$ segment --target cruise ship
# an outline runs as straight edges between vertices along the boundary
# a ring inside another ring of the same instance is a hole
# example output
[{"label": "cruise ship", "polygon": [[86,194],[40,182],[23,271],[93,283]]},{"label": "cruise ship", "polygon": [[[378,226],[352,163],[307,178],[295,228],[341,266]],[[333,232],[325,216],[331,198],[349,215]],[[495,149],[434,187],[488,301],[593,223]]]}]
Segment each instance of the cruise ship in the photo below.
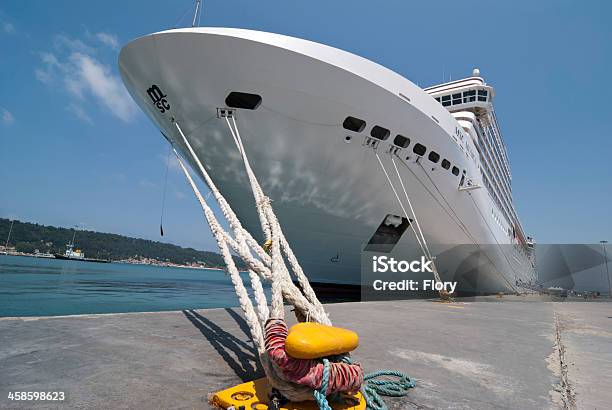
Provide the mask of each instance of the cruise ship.
[{"label": "cruise ship", "polygon": [[330,46],[283,35],[245,29],[196,27],[158,32],[134,40],[122,48],[119,59],[120,73],[128,91],[165,137],[196,170],[196,166],[176,128],[177,123],[204,165],[247,229],[261,240],[259,221],[242,160],[225,119],[232,116],[237,122],[251,166],[270,199],[285,233],[311,282],[334,284],[362,284],[369,254],[387,255],[402,260],[418,259],[427,250],[443,280],[457,281],[459,292],[474,294],[498,292],[522,292],[536,285],[532,243],[525,233],[513,205],[511,175],[507,151],[493,108],[495,93],[476,68],[470,77],[423,89],[398,74],[374,62]]}]

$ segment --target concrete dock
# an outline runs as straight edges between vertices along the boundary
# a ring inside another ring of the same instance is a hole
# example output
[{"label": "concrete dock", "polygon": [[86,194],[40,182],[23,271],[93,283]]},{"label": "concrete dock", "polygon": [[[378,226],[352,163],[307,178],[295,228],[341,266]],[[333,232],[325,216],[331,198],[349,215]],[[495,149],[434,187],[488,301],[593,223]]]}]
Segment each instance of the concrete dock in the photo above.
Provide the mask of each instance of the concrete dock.
[{"label": "concrete dock", "polygon": [[[368,372],[386,368],[404,371],[417,380],[417,386],[404,398],[386,399],[391,409],[417,409],[534,409],[557,408],[602,409],[612,408],[612,302],[572,302],[544,303],[523,297],[473,299],[446,304],[429,301],[405,301],[329,304],[327,308],[335,325],[352,329],[360,334],[360,346],[353,356]],[[208,408],[207,394],[262,375],[246,325],[238,309],[214,309],[210,310],[39,318],[0,318],[0,408],[63,408],[112,409]],[[66,398],[64,402],[18,402],[7,399],[8,393],[18,391],[62,391]]]}]

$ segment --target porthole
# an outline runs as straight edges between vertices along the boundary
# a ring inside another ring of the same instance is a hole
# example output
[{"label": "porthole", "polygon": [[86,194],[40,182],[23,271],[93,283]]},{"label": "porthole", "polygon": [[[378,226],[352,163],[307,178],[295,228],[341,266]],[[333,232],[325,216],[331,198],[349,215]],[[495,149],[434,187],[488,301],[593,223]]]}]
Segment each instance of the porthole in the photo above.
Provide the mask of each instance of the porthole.
[{"label": "porthole", "polygon": [[345,136],[344,140],[346,143],[350,143],[352,139],[353,138],[349,135]]},{"label": "porthole", "polygon": [[436,152],[435,151],[431,151],[428,156],[428,158],[431,162],[435,163],[439,163],[438,162],[440,158],[440,155]]},{"label": "porthole", "polygon": [[443,159],[441,164],[442,168],[446,169],[447,170],[449,169],[451,164],[447,159]]},{"label": "porthole", "polygon": [[421,156],[425,155],[426,151],[426,147],[423,145],[419,143],[417,143],[413,148],[413,152],[418,155]]},{"label": "porthole", "polygon": [[387,129],[377,125],[372,128],[370,135],[374,138],[381,140],[387,140],[391,132]]},{"label": "porthole", "polygon": [[459,174],[459,168],[455,166],[453,166],[452,171],[452,173],[456,176],[460,175]]},{"label": "porthole", "polygon": [[361,132],[365,129],[366,123],[365,121],[354,117],[349,116],[344,120],[343,125],[343,127],[348,130],[355,132]]},{"label": "porthole", "polygon": [[394,139],[394,145],[395,145],[402,148],[406,148],[408,147],[410,143],[410,139],[401,135],[398,134]]}]

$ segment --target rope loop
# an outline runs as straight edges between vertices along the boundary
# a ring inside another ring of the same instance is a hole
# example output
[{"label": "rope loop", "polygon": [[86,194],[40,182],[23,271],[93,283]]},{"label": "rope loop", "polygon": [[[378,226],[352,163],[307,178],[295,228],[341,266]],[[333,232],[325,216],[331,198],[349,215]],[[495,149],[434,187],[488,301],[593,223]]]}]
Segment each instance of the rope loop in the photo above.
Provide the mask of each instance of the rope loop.
[{"label": "rope loop", "polygon": [[[364,377],[364,385],[362,392],[366,399],[368,409],[375,410],[387,410],[388,408],[381,396],[398,397],[402,397],[408,394],[409,389],[416,387],[416,382],[404,373],[396,371],[386,370],[375,372],[369,374]],[[383,376],[399,378],[396,380],[390,380],[389,378],[381,379],[377,379]]]}]

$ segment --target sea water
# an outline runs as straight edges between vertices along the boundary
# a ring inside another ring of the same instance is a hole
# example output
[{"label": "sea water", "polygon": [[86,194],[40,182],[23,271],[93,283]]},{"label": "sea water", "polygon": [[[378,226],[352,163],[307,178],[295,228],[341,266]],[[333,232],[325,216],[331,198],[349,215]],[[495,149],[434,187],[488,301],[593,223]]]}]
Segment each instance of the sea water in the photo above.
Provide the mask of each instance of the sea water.
[{"label": "sea water", "polygon": [[[97,263],[18,256],[0,255],[0,316],[47,316],[104,313],[141,312],[238,306],[237,299],[231,282],[224,270],[197,269],[116,263]],[[248,275],[244,274],[243,279],[248,288]]]}]

